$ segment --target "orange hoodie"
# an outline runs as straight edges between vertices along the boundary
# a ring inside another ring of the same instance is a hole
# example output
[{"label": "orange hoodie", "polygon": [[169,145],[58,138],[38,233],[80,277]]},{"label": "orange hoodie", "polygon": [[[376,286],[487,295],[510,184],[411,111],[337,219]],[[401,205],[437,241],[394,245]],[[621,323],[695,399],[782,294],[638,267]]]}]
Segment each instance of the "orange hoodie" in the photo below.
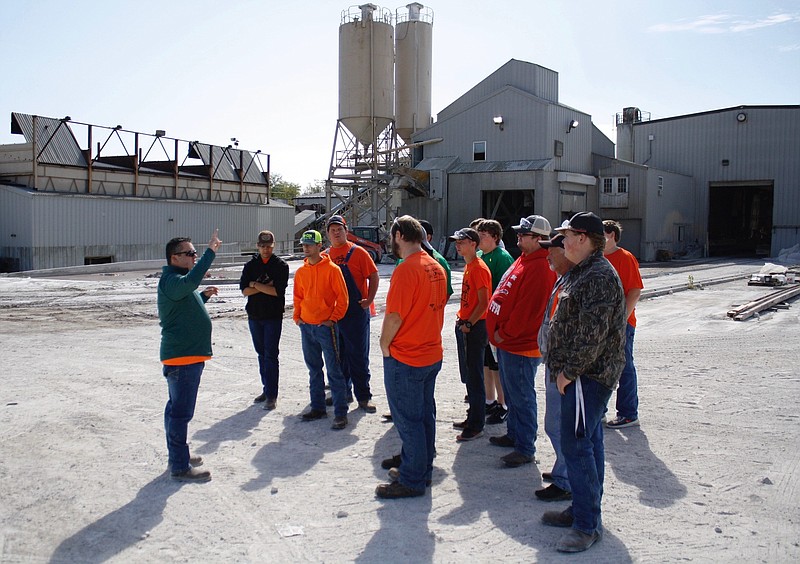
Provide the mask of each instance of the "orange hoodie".
[{"label": "orange hoodie", "polygon": [[306,258],[303,265],[296,272],[294,277],[293,298],[294,307],[293,312],[293,318],[295,322],[301,320],[306,323],[317,325],[327,320],[338,321],[345,315],[348,305],[348,294],[346,284],[340,268],[332,262],[327,254],[322,253],[320,261],[312,266]]}]

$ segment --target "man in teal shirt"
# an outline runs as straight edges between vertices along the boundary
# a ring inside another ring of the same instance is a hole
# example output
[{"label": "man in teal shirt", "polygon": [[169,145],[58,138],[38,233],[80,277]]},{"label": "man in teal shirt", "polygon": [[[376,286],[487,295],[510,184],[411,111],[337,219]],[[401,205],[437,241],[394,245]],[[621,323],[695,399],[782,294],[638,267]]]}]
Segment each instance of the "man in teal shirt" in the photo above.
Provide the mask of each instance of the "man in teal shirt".
[{"label": "man in teal shirt", "polygon": [[167,381],[169,398],[165,408],[164,421],[171,477],[180,481],[204,482],[211,479],[211,472],[196,469],[202,462],[201,457],[190,457],[187,441],[188,424],[193,417],[199,385],[205,362],[212,357],[211,336],[211,321],[205,306],[208,299],[218,293],[218,287],[209,286],[201,293],[196,290],[210,266],[221,243],[216,229],[200,261],[189,237],[174,238],[166,244],[166,255],[167,265],[163,267],[159,283],[157,300],[161,331],[160,359],[163,365],[163,374]]}]

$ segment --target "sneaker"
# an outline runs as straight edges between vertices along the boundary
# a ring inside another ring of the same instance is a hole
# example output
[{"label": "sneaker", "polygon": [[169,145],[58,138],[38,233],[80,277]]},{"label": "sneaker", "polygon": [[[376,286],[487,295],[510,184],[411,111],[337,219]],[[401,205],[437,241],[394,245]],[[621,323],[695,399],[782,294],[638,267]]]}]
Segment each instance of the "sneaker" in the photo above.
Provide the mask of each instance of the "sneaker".
[{"label": "sneaker", "polygon": [[572,508],[570,507],[562,511],[547,511],[542,515],[541,520],[543,524],[549,526],[567,528],[572,527],[574,519],[572,513]]},{"label": "sneaker", "polygon": [[516,442],[507,435],[500,436],[492,436],[489,440],[490,444],[501,447],[514,447]]},{"label": "sneaker", "polygon": [[385,499],[392,499],[412,497],[417,497],[425,494],[425,490],[418,490],[410,488],[396,481],[389,484],[381,484],[377,486],[375,493],[377,497]]},{"label": "sneaker", "polygon": [[511,453],[505,456],[501,457],[501,459],[507,467],[515,468],[532,462],[534,457],[530,456],[527,456],[515,450]]},{"label": "sneaker", "polygon": [[542,480],[546,482],[553,482],[553,477],[551,472],[543,472],[542,475]]},{"label": "sneaker", "polygon": [[508,410],[501,405],[499,403],[498,406],[494,409],[492,413],[486,420],[486,424],[500,424],[506,421],[508,414]]},{"label": "sneaker", "polygon": [[453,424],[453,428],[458,429],[466,429],[467,427],[467,420],[465,420],[461,422],[454,422]]},{"label": "sneaker", "polygon": [[255,397],[253,401],[253,403],[259,403],[263,402],[267,399],[265,393],[261,393],[261,394]]},{"label": "sneaker", "polygon": [[377,410],[375,405],[369,400],[362,400],[358,402],[358,407],[368,413],[376,413]]},{"label": "sneaker", "polygon": [[485,413],[487,417],[489,416],[498,405],[501,405],[495,400],[490,403],[485,404]]},{"label": "sneaker", "polygon": [[182,472],[170,474],[173,480],[187,482],[206,482],[211,480],[211,473],[207,470],[200,470],[191,466],[190,468]]},{"label": "sneaker", "polygon": [[382,461],[381,466],[384,469],[389,470],[393,468],[398,468],[401,463],[401,455],[399,454]]},{"label": "sneaker", "polygon": [[393,419],[392,416],[391,412],[387,412],[383,414],[382,417],[383,422],[392,422]]},{"label": "sneaker", "polygon": [[630,419],[620,416],[619,416],[614,419],[606,422],[606,428],[622,428],[634,426],[639,426],[639,419]]},{"label": "sneaker", "polygon": [[264,411],[265,410],[270,411],[275,409],[277,405],[277,402],[276,398],[267,398],[263,406]]},{"label": "sneaker", "polygon": [[571,492],[565,490],[554,484],[551,484],[547,487],[534,492],[535,496],[540,500],[549,502],[554,501],[562,501],[571,500],[572,496]]},{"label": "sneaker", "polygon": [[304,421],[311,421],[321,419],[327,417],[327,412],[323,410],[319,410],[311,409],[311,410],[301,415],[301,419]]},{"label": "sneaker", "polygon": [[563,536],[558,542],[556,546],[556,551],[567,553],[575,553],[584,551],[591,547],[596,542],[600,539],[600,534],[596,531],[591,534],[584,533],[573,528]]},{"label": "sneaker", "polygon": [[[325,401],[326,406],[331,407],[329,406],[333,406],[333,400],[332,395],[327,395]],[[346,402],[349,404],[353,403],[354,400],[352,394],[348,394],[347,397]]]},{"label": "sneaker", "polygon": [[484,435],[483,431],[477,431],[467,428],[455,438],[459,442],[464,442],[471,441]]},{"label": "sneaker", "polygon": [[330,429],[339,430],[343,429],[348,425],[348,420],[346,416],[338,416],[340,417],[335,417],[333,422]]}]

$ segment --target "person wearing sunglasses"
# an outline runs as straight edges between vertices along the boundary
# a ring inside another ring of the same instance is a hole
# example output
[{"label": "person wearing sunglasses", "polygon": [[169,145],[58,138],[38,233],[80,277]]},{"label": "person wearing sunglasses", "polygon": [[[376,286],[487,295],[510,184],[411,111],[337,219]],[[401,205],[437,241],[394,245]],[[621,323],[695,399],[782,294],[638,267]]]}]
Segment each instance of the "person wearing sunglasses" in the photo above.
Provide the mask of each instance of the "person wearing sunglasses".
[{"label": "person wearing sunglasses", "polygon": [[206,361],[212,357],[211,331],[211,321],[205,306],[209,298],[218,294],[218,288],[210,285],[202,293],[197,290],[214,259],[221,244],[216,229],[212,235],[207,248],[199,260],[191,239],[187,237],[175,237],[166,244],[166,255],[167,265],[163,267],[157,290],[157,301],[161,332],[160,358],[168,389],[168,399],[164,413],[164,421],[171,478],[181,481],[205,482],[211,479],[211,472],[196,468],[202,464],[202,457],[190,455],[187,442],[188,424],[193,417],[200,380]]}]

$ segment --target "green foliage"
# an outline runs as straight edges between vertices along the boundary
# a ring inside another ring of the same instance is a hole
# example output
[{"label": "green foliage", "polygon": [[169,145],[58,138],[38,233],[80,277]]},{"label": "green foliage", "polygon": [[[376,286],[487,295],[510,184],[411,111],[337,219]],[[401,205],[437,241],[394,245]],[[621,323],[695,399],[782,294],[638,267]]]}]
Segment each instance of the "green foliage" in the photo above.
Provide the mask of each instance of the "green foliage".
[{"label": "green foliage", "polygon": [[291,204],[293,203],[293,199],[299,195],[301,188],[299,184],[287,181],[278,173],[270,173],[270,190],[271,198],[282,199]]}]

